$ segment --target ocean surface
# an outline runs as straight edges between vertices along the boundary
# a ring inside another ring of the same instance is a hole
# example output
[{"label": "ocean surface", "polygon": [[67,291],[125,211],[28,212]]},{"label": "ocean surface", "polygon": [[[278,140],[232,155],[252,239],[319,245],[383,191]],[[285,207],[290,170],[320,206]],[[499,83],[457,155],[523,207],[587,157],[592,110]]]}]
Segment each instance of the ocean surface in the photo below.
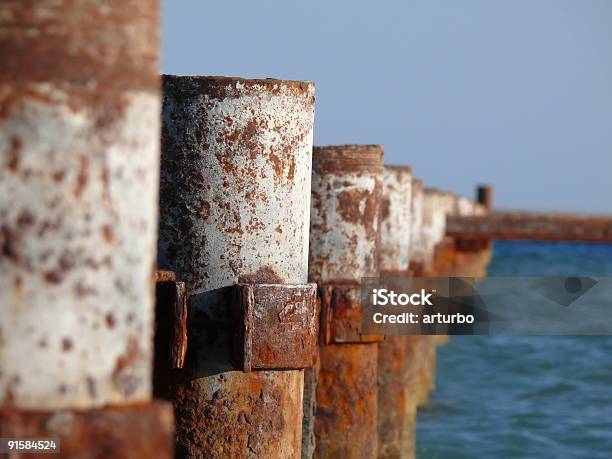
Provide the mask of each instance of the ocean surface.
[{"label": "ocean surface", "polygon": [[[419,411],[417,419],[417,459],[444,458],[612,458],[612,336],[548,336],[538,337],[492,336],[454,336],[438,353],[436,388],[428,405]],[[488,276],[612,276],[612,245],[571,243],[519,242],[495,242],[492,262],[489,267]]]}]

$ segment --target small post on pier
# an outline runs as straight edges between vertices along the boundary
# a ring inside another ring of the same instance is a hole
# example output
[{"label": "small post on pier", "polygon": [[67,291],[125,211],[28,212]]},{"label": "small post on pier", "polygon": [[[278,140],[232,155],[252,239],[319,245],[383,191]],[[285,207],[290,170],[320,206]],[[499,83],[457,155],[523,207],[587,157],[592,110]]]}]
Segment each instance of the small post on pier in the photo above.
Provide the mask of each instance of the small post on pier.
[{"label": "small post on pier", "polygon": [[484,206],[486,210],[490,212],[493,206],[493,198],[494,190],[492,186],[486,185],[479,185],[477,188],[476,198],[478,203]]}]

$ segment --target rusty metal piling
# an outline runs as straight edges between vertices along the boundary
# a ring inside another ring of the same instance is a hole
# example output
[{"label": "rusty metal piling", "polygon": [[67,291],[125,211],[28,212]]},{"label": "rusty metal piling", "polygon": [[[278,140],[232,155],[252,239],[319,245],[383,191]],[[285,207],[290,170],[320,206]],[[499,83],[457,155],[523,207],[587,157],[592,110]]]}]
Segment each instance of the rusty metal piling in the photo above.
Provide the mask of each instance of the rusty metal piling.
[{"label": "rusty metal piling", "polygon": [[176,373],[170,392],[174,402],[177,427],[177,450],[179,457],[284,458],[300,456],[302,409],[303,368],[311,365],[316,345],[315,286],[306,285],[308,269],[308,242],[314,100],[314,84],[307,82],[211,77],[164,76],[163,85],[162,146],[159,258],[159,268],[172,270],[187,286],[189,299],[187,355],[184,368]]},{"label": "rusty metal piling", "polygon": [[421,235],[423,247],[423,253],[424,271],[427,272],[432,270],[437,248],[440,243],[444,240],[446,224],[446,214],[453,206],[452,196],[435,188],[424,188],[423,193],[423,218]]},{"label": "rusty metal piling", "polygon": [[80,1],[12,1],[0,3],[0,54],[3,60],[0,75],[0,320],[0,437],[60,437],[62,457],[124,457],[127,450],[135,457],[170,457],[172,417],[168,404],[151,402],[151,385],[153,314],[153,272],[156,244],[159,148],[159,6],[157,1]]},{"label": "rusty metal piling", "polygon": [[[451,195],[434,188],[423,188],[421,193],[422,209],[422,217],[420,229],[418,228],[420,244],[418,254],[420,260],[418,275],[443,275],[435,270],[440,263],[448,263],[442,252],[443,247],[442,243],[444,239],[447,212],[454,206],[454,201]],[[411,369],[409,378],[412,382],[414,402],[414,409],[426,403],[435,384],[436,350],[438,339],[435,335],[423,335],[412,339],[414,348],[409,350],[416,362]]]},{"label": "rusty metal piling", "polygon": [[[418,341],[423,337],[388,336],[379,344],[378,358],[378,458],[408,458],[414,456],[414,427],[415,409],[414,398],[415,388],[410,386],[412,373],[419,357],[412,352],[414,348],[418,348]],[[410,236],[412,232],[412,175],[410,167],[386,165],[384,170],[383,191],[383,201],[381,223],[380,261],[381,275],[386,281],[393,282],[410,276]]]},{"label": "rusty metal piling", "polygon": [[423,273],[424,265],[424,248],[422,235],[423,217],[423,188],[421,180],[413,177],[411,181],[411,203],[410,207],[411,211],[410,217],[411,223],[409,254],[410,266],[410,271],[413,276],[418,276]]},{"label": "rusty metal piling", "polygon": [[[435,367],[435,337],[422,335],[420,336],[408,336],[405,359],[412,362],[408,367],[408,373],[406,377],[407,385],[410,389],[407,395],[409,399],[407,403],[408,409],[407,420],[412,423],[406,432],[414,436],[414,426],[417,404],[425,402],[431,386],[432,371]],[[425,202],[425,193],[421,179],[412,178],[411,211],[410,271],[413,276],[423,276],[426,272],[426,266],[431,269],[433,254],[430,242],[426,243],[428,235],[425,234],[424,212]],[[407,446],[414,449],[414,438],[408,440]],[[428,208],[427,225],[432,220],[431,213]],[[415,452],[408,450],[407,456],[410,457]]]},{"label": "rusty metal piling", "polygon": [[412,199],[412,172],[410,166],[384,165],[382,213],[381,217],[380,272],[389,275],[396,274],[404,276],[408,274],[410,263],[410,250],[412,230],[412,217],[411,213]]},{"label": "rusty metal piling", "polygon": [[[320,366],[316,388],[306,387],[306,392],[316,390],[316,402],[314,430],[316,442],[314,449],[307,452],[317,458],[376,458],[377,451],[377,360],[379,336],[363,335],[360,331],[360,284],[363,277],[379,277],[379,224],[382,196],[383,150],[379,145],[350,146],[315,147],[313,153],[312,205],[310,235],[309,281],[319,283],[321,302],[321,329]],[[306,412],[305,427],[311,422]]]}]

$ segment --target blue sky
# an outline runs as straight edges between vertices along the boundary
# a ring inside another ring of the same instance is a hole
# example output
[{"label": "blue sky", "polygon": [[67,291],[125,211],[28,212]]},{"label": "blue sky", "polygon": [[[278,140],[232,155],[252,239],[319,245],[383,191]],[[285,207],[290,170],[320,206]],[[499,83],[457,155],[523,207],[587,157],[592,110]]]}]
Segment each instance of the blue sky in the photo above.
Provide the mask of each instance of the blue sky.
[{"label": "blue sky", "polygon": [[317,85],[315,144],[383,143],[387,163],[408,164],[426,184],[471,196],[476,183],[489,183],[496,187],[496,206],[514,208],[612,212],[612,0],[428,0],[402,1],[294,0],[213,2],[198,0],[164,0],[163,5],[163,73],[314,80]]}]

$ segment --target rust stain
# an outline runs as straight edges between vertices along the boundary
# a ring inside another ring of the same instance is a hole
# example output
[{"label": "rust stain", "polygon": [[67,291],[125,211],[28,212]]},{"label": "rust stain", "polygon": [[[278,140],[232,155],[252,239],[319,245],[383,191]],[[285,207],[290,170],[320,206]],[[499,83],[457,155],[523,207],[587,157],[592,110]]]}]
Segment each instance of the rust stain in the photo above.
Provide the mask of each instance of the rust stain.
[{"label": "rust stain", "polygon": [[290,390],[301,390],[301,383],[296,385],[298,377],[301,382],[302,375],[298,372],[281,372],[272,377],[273,372],[263,372],[222,374],[214,376],[216,389],[209,387],[205,390],[198,381],[187,381],[178,388],[175,394],[177,415],[177,453],[179,457],[208,457],[212,458],[235,457],[299,457],[299,429],[293,437],[287,437],[287,428],[301,421],[301,407],[296,405],[301,397],[292,397]]},{"label": "rust stain", "polygon": [[238,281],[239,283],[250,284],[276,283],[281,284],[285,283],[285,279],[276,273],[272,267],[268,266],[263,266],[265,267],[259,268],[256,272],[249,274],[243,274],[239,276]]},{"label": "rust stain", "polygon": [[378,344],[340,344],[320,347],[321,365],[316,393],[317,393],[315,428],[316,442],[314,458],[377,458],[377,452],[377,356]]},{"label": "rust stain", "polygon": [[79,161],[79,165],[78,172],[75,183],[74,192],[75,197],[79,198],[83,192],[88,182],[89,177],[88,176],[88,171],[89,163],[87,157],[81,157]]},{"label": "rust stain", "polygon": [[[153,0],[127,0],[120,6],[132,14],[111,14],[96,1],[86,0],[77,9],[61,3],[54,5],[37,2],[11,2],[3,5],[4,12],[0,24],[5,32],[0,43],[0,53],[3,57],[3,70],[0,81],[72,81],[80,85],[96,82],[98,88],[107,87],[120,89],[137,87],[153,90],[158,88],[159,45],[159,4]],[[67,43],[74,43],[71,53],[64,52]],[[26,34],[26,30],[36,30],[37,34]],[[138,38],[134,38],[134,29],[138,30]],[[111,12],[116,9],[113,5]]]},{"label": "rust stain", "polygon": [[112,243],[114,238],[114,233],[111,225],[103,225],[101,228],[101,232],[104,240],[108,243]]},{"label": "rust stain", "polygon": [[8,153],[7,160],[7,167],[9,171],[14,172],[18,169],[20,158],[20,152],[22,141],[18,138],[14,136],[11,140],[11,144],[10,149]]},{"label": "rust stain", "polygon": [[15,263],[19,262],[18,239],[17,233],[6,225],[2,225],[0,228],[0,247],[2,255],[10,260]]}]

